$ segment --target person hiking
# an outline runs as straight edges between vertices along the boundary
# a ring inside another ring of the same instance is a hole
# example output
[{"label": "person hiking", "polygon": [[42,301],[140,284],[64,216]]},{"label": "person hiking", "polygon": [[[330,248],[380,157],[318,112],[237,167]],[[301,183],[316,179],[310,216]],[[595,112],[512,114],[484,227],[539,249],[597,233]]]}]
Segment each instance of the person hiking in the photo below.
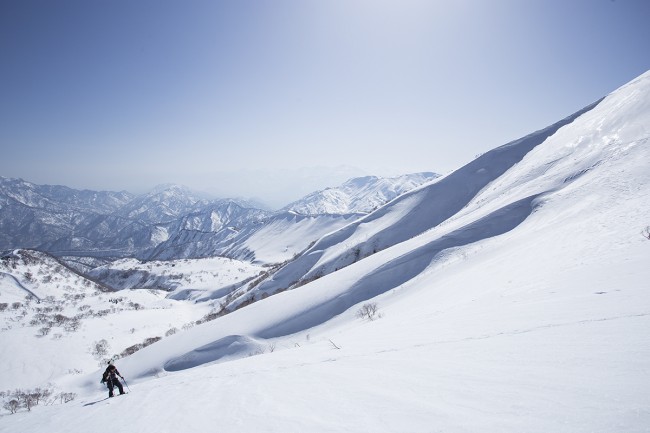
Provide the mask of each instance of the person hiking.
[{"label": "person hiking", "polygon": [[120,390],[120,395],[125,394],[123,387],[121,383],[117,377],[124,379],[115,366],[110,362],[108,366],[103,374],[102,378],[101,383],[106,383],[109,390],[109,397],[113,397],[114,395],[113,391],[115,386]]}]

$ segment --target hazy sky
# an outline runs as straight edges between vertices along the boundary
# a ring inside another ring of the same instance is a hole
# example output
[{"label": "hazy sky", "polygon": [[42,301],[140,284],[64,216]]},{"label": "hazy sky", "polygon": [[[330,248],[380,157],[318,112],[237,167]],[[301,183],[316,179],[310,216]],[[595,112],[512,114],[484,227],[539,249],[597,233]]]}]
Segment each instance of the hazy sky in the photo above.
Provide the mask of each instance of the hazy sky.
[{"label": "hazy sky", "polygon": [[650,0],[298,0],[294,1],[98,0],[0,0],[0,176],[21,178],[35,183],[60,184],[78,188],[145,191],[157,184],[171,182],[222,195],[253,195],[278,201],[297,194],[293,178],[306,173],[320,179],[333,167],[344,177],[357,172],[382,175],[421,171],[447,172],[470,161],[476,155],[551,124],[602,97],[650,68]]}]

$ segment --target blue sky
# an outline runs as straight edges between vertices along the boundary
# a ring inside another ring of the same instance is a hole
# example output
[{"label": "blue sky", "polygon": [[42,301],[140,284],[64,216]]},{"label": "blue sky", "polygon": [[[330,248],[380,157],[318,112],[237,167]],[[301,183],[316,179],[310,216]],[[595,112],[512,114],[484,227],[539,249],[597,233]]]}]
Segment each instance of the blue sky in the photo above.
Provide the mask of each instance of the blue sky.
[{"label": "blue sky", "polygon": [[0,175],[39,183],[62,184],[78,188],[144,191],[160,183],[173,182],[216,194],[267,197],[278,202],[311,191],[312,183],[296,180],[308,172],[322,181],[333,168],[342,177],[359,172],[384,175],[420,171],[447,172],[470,161],[476,155],[550,124],[602,97],[650,68],[650,2],[645,0],[363,0],[301,1],[41,0],[0,0]]}]

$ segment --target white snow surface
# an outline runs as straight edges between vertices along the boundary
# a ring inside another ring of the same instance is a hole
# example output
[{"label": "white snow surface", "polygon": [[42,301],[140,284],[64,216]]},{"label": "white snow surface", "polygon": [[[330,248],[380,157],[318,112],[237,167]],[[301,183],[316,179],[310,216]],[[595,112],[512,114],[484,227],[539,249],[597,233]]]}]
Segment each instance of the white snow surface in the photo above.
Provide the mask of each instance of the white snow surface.
[{"label": "white snow surface", "polygon": [[307,249],[314,240],[347,225],[358,218],[358,214],[348,215],[298,215],[292,212],[286,212],[275,217],[245,240],[239,248],[254,252],[256,263],[269,264],[280,263],[290,260]]},{"label": "white snow surface", "polygon": [[[650,71],[616,91],[508,164],[453,214],[430,226],[433,206],[424,202],[430,185],[382,208],[365,220],[328,236],[344,240],[364,230],[386,244],[377,252],[294,289],[271,296],[225,316],[168,337],[116,363],[131,389],[127,396],[104,400],[107,391],[98,383],[102,371],[51,378],[61,388],[79,393],[77,399],[67,404],[39,407],[0,418],[0,432],[170,432],[540,432],[649,432],[650,420],[650,347],[647,334],[650,324],[650,241],[640,234],[650,223]],[[34,342],[11,352],[3,350],[1,362],[21,358],[27,371],[30,359],[57,353]],[[469,176],[469,169],[488,170],[522,149],[519,145],[505,146],[485,157],[486,167],[469,164],[458,171]],[[364,302],[376,302],[381,316],[373,320],[357,318],[357,311]],[[410,237],[403,224],[405,218],[424,229]],[[307,251],[321,259],[331,253],[326,249]],[[440,197],[447,210],[456,207],[448,197]],[[345,253],[337,242],[320,242],[339,249],[338,256]],[[351,251],[359,243],[348,242]]]}]

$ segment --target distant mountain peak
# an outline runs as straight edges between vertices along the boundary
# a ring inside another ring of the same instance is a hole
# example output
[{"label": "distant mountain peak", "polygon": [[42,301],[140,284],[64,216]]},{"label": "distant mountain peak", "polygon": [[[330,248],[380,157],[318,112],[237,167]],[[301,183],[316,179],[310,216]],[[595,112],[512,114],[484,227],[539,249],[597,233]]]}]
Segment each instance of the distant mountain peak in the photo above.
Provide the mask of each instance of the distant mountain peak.
[{"label": "distant mountain peak", "polygon": [[152,188],[151,192],[154,193],[158,193],[170,190],[173,190],[189,192],[190,190],[189,188],[185,186],[180,184],[170,183],[161,183],[163,184],[159,184]]},{"label": "distant mountain peak", "polygon": [[440,176],[431,172],[423,172],[391,177],[365,176],[350,179],[340,186],[327,188],[313,193],[287,206],[282,210],[304,215],[333,214],[343,215],[357,213],[368,213],[388,202],[400,195]]},{"label": "distant mountain peak", "polygon": [[[400,195],[436,177],[433,173],[418,173],[390,178],[367,176],[349,179],[341,185],[313,193],[286,209],[273,213],[254,201],[240,198],[209,199],[185,186],[172,183],[158,185],[147,193],[136,196],[124,192],[118,193],[78,190],[62,186],[38,185],[18,179],[0,178],[0,250],[9,250],[17,247],[42,249],[58,255],[85,254],[91,256],[136,257],[163,257],[167,259],[192,256],[207,256],[228,247],[229,251],[240,250],[250,256],[253,249],[233,243],[232,233],[223,231],[232,226],[241,229],[240,242],[266,224],[280,224],[272,217],[290,212],[299,216],[295,221],[312,216],[346,216],[367,213]],[[327,228],[337,223],[337,218],[325,218]]]}]

